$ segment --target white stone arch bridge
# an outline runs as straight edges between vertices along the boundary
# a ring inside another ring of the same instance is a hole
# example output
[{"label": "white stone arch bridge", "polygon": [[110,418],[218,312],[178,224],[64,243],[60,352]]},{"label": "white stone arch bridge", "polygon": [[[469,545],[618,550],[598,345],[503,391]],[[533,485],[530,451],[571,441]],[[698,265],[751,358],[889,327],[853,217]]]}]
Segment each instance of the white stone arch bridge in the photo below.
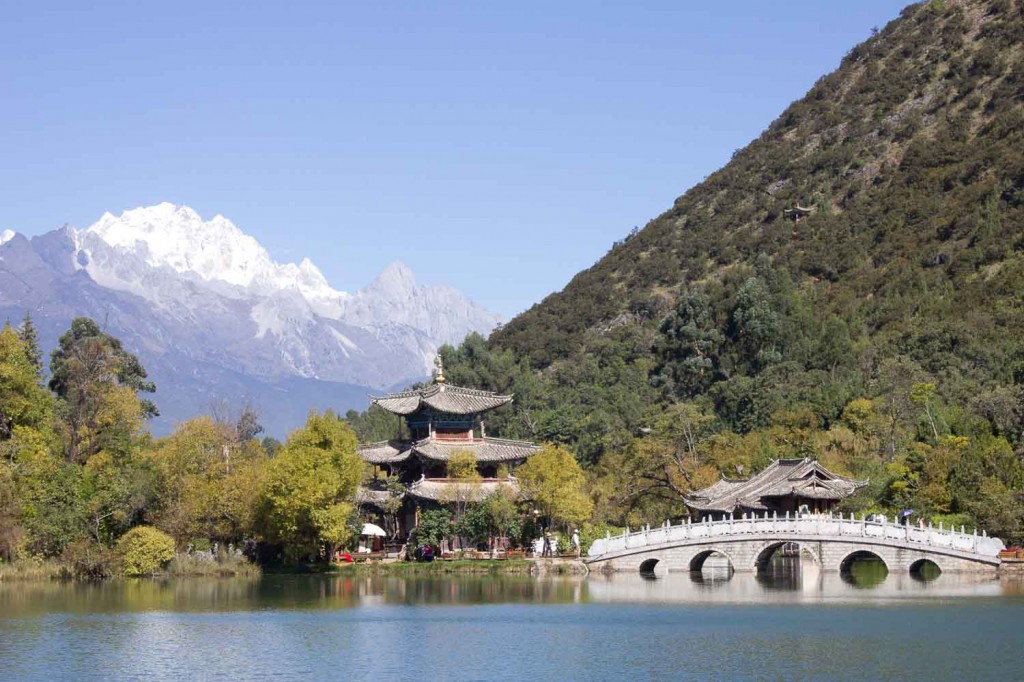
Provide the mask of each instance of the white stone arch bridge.
[{"label": "white stone arch bridge", "polygon": [[591,570],[647,572],[660,571],[699,571],[708,557],[715,553],[726,557],[736,572],[755,572],[765,565],[775,550],[787,543],[799,544],[802,557],[809,557],[822,571],[843,571],[856,558],[872,556],[882,559],[889,572],[912,573],[929,560],[943,572],[996,572],[1000,563],[999,552],[1005,548],[1001,540],[977,532],[931,527],[925,528],[834,516],[779,517],[766,515],[741,518],[661,526],[599,539],[592,544],[585,562]]}]

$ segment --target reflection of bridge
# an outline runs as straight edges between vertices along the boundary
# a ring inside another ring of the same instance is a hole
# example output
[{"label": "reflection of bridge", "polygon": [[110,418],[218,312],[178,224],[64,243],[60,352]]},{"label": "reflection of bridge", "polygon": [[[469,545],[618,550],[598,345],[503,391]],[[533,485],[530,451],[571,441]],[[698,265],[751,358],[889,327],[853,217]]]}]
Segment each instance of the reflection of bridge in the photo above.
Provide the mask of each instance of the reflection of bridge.
[{"label": "reflection of bridge", "polygon": [[586,562],[592,569],[618,571],[699,571],[709,556],[722,554],[736,571],[755,571],[765,565],[778,548],[787,543],[799,544],[802,556],[809,556],[822,571],[843,571],[853,560],[864,557],[878,557],[890,571],[913,572],[929,560],[944,572],[995,571],[999,565],[998,552],[1004,548],[1001,539],[939,527],[920,528],[889,523],[824,516],[795,518],[766,516],[663,526],[596,540],[591,547]]}]

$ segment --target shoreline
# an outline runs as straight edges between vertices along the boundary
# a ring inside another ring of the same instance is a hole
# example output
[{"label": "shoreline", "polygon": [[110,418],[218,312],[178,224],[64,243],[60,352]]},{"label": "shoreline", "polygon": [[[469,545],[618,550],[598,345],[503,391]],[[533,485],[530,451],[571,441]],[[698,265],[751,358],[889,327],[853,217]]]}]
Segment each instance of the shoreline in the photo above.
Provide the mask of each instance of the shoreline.
[{"label": "shoreline", "polygon": [[131,577],[116,575],[94,580],[86,580],[72,576],[70,565],[56,562],[30,562],[0,565],[0,585],[49,582],[84,583],[106,583],[127,580],[146,580],[258,578],[262,576],[297,575],[323,576],[342,575],[470,575],[474,576],[501,575],[534,576],[563,575],[584,575],[589,572],[581,561],[574,559],[516,559],[508,560],[486,559],[457,559],[426,562],[396,561],[386,562],[380,561],[322,566],[298,565],[263,569],[254,565],[240,569],[214,565],[203,571],[165,571],[139,577]]}]

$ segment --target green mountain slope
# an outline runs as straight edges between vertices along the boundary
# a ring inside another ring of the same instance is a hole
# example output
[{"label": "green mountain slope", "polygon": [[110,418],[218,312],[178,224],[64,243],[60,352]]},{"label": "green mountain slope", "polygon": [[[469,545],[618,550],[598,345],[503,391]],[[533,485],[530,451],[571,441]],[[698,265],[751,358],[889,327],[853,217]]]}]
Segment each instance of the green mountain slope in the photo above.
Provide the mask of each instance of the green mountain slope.
[{"label": "green mountain slope", "polygon": [[444,349],[450,381],[516,393],[516,406],[495,416],[488,429],[501,435],[565,443],[589,469],[600,517],[615,523],[659,522],[668,514],[681,514],[680,493],[726,475],[750,473],[777,457],[816,456],[841,473],[872,477],[871,489],[847,505],[856,510],[914,508],[923,513],[983,524],[1007,537],[1024,537],[1024,387],[1024,1],[934,1],[908,7],[896,21],[851,51],[837,70],[819,81],[726,166],[676,200],[673,207],[621,242],[564,288],[508,323],[488,340],[472,336],[458,349]]},{"label": "green mountain slope", "polygon": [[[1024,168],[1021,100],[1024,71],[1021,52],[1024,30],[1019,5],[1007,2],[930,3],[910,7],[882,32],[851,51],[837,71],[821,79],[803,99],[791,105],[757,140],[735,155],[732,162],[677,200],[672,208],[616,247],[592,268],[577,275],[567,287],[508,323],[493,339],[494,345],[527,355],[541,368],[572,353],[589,332],[622,316],[657,319],[669,310],[680,283],[722,278],[732,269],[766,252],[830,308],[866,325],[870,333],[926,313],[954,319],[981,294],[999,295],[1002,284],[1012,282],[1021,248]],[[937,287],[950,289],[942,310],[921,311],[916,294]],[[814,208],[813,214],[795,224],[785,212],[798,206]]]}]

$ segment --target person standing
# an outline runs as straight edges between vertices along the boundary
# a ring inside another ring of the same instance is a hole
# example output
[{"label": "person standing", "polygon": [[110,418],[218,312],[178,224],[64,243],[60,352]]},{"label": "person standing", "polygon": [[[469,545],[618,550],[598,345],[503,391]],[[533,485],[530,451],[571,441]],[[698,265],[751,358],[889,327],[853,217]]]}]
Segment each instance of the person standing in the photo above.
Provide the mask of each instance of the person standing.
[{"label": "person standing", "polygon": [[580,538],[578,529],[574,528],[571,537],[571,545],[574,552],[578,559],[581,555],[581,549]]}]

